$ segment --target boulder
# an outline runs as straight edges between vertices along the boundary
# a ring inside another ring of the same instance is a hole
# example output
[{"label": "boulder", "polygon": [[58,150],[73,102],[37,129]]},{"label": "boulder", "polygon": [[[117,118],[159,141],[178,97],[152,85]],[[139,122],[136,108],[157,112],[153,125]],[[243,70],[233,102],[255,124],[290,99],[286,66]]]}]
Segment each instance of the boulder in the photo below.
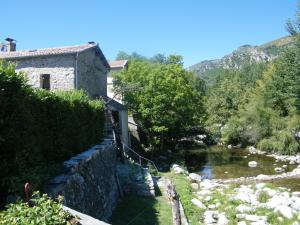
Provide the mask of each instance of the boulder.
[{"label": "boulder", "polygon": [[255,161],[250,161],[248,164],[249,167],[257,167],[257,162]]},{"label": "boulder", "polygon": [[217,225],[226,225],[230,222],[229,221],[226,216],[224,212],[220,213],[218,216],[218,220]]},{"label": "boulder", "polygon": [[191,186],[193,190],[198,190],[199,188],[199,184],[197,183],[191,183]]},{"label": "boulder", "polygon": [[280,167],[277,167],[273,170],[278,173],[285,171],[284,170],[284,169]]},{"label": "boulder", "polygon": [[201,209],[206,209],[206,206],[199,200],[195,198],[194,197],[191,201],[192,203]]},{"label": "boulder", "polygon": [[236,211],[240,213],[247,213],[251,211],[252,211],[253,208],[246,205],[240,204],[240,205],[236,207]]},{"label": "boulder", "polygon": [[191,181],[197,182],[201,182],[202,178],[199,174],[194,173],[190,173],[189,176],[188,176]]},{"label": "boulder", "polygon": [[289,219],[292,219],[293,215],[293,211],[289,206],[283,205],[279,205],[281,206],[277,206],[274,211],[277,213],[279,213],[283,216]]}]

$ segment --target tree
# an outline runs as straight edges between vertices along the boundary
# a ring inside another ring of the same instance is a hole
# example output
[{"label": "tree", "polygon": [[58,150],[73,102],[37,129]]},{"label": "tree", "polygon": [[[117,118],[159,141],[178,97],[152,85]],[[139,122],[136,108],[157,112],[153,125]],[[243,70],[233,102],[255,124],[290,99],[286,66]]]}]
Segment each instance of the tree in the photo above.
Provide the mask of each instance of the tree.
[{"label": "tree", "polygon": [[[177,56],[176,60],[169,64],[152,64],[148,62],[135,60],[131,61],[129,65],[128,70],[124,70],[120,73],[116,75],[115,84],[119,90],[123,90],[123,94],[125,102],[129,109],[133,114],[137,123],[147,134],[150,145],[163,149],[165,142],[170,143],[175,142],[186,135],[188,131],[196,127],[203,128],[203,121],[205,114],[203,103],[203,94],[196,90],[191,81],[193,74],[185,70],[178,59],[183,59]],[[130,88],[127,87],[136,87]]]}]

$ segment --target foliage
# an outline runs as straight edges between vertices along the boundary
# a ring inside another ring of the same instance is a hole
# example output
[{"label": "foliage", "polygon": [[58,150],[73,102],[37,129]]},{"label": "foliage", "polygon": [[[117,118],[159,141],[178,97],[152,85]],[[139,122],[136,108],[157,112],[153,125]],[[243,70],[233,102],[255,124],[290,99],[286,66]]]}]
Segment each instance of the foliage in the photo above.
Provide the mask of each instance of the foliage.
[{"label": "foliage", "polygon": [[21,192],[23,184],[27,182],[31,183],[34,189],[41,186],[43,182],[59,171],[61,162],[100,141],[102,135],[104,119],[104,109],[102,101],[96,100],[90,100],[83,91],[62,91],[55,93],[43,90],[30,88],[26,83],[25,75],[15,73],[14,66],[1,64],[0,67],[0,154],[1,161],[0,168],[0,188],[2,197],[9,193]]},{"label": "foliage", "polygon": [[123,71],[115,76],[114,84],[117,90],[121,91],[124,97],[125,103],[133,114],[138,125],[147,135],[152,146],[162,146],[165,141],[172,142],[184,137],[188,131],[196,127],[202,127],[203,120],[205,112],[203,106],[203,84],[199,80],[196,87],[192,82],[193,78],[193,74],[185,70],[182,65],[181,57],[177,56],[168,56],[166,64],[155,64],[144,61],[133,60],[129,64],[128,69]]},{"label": "foliage", "polygon": [[9,224],[12,225],[26,225],[31,224],[36,225],[40,224],[55,225],[60,225],[71,224],[70,220],[74,217],[67,212],[63,210],[62,203],[63,199],[60,197],[55,201],[51,199],[45,194],[41,195],[37,192],[35,192],[31,201],[33,202],[34,206],[30,207],[28,203],[20,202],[8,205],[6,210],[0,212],[0,224],[5,225]]}]

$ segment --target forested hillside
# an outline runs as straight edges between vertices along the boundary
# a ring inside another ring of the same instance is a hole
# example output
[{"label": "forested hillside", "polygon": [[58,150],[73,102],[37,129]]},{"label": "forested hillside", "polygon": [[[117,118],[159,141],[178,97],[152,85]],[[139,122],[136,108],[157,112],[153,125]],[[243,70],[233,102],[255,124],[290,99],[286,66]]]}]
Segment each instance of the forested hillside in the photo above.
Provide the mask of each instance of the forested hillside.
[{"label": "forested hillside", "polygon": [[[293,154],[299,150],[299,142],[300,120],[299,110],[300,92],[300,40],[298,27],[300,20],[293,25],[290,25],[290,32],[294,36],[286,38],[258,47],[271,55],[277,55],[272,61],[268,60],[260,60],[256,62],[251,61],[240,64],[241,68],[235,67],[213,69],[205,74],[211,77],[207,94],[206,105],[208,114],[207,127],[216,140],[229,144],[255,145],[263,150],[280,152],[286,154]],[[281,46],[279,49],[273,46]]]}]

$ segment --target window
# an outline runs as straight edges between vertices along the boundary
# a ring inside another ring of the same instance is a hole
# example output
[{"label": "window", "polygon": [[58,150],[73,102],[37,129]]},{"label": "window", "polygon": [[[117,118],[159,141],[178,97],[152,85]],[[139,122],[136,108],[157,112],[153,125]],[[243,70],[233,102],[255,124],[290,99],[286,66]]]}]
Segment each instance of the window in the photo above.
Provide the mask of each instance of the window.
[{"label": "window", "polygon": [[41,88],[46,90],[50,90],[50,74],[42,74],[40,77],[40,86]]}]

